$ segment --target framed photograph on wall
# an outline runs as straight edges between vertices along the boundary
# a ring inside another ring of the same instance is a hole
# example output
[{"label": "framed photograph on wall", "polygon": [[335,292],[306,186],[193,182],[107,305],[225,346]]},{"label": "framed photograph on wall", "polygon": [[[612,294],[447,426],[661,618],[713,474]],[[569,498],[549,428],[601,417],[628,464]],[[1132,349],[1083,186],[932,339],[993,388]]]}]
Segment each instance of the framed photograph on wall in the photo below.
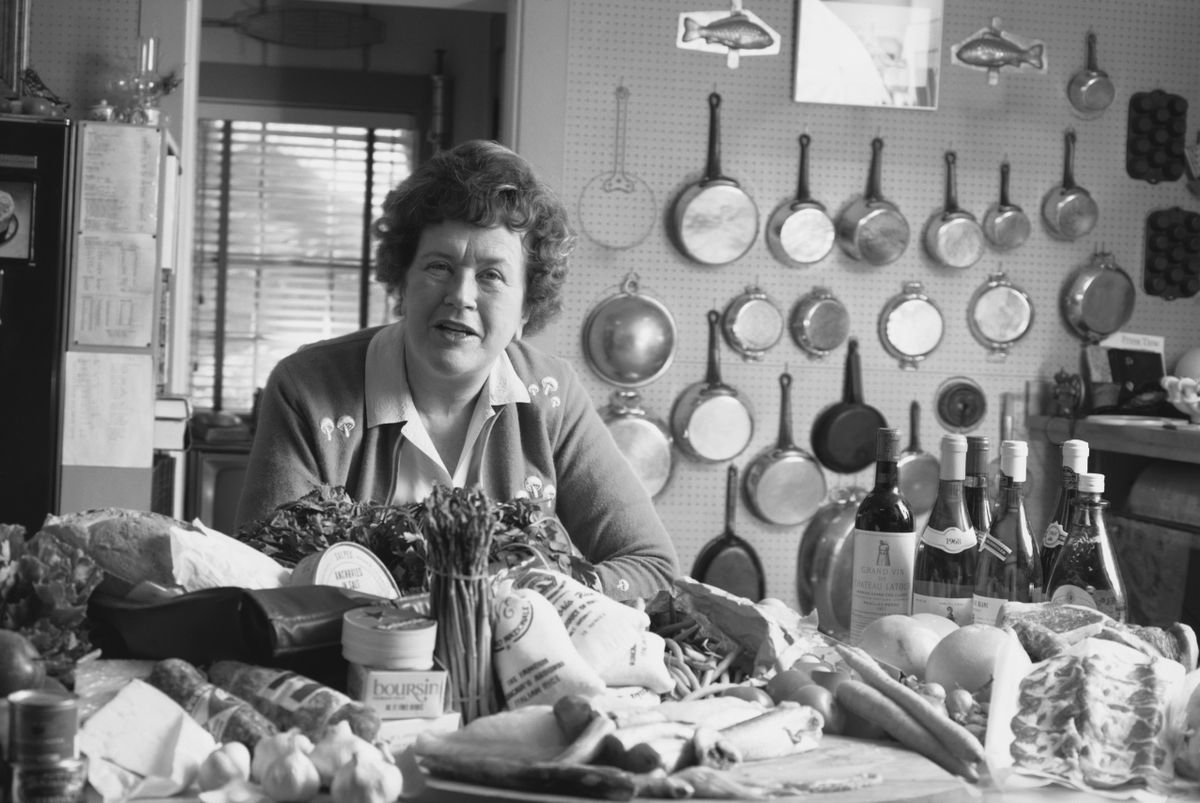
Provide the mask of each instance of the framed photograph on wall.
[{"label": "framed photograph on wall", "polygon": [[796,48],[793,101],[799,102],[926,109],[936,109],[940,75],[944,0],[798,0]]}]

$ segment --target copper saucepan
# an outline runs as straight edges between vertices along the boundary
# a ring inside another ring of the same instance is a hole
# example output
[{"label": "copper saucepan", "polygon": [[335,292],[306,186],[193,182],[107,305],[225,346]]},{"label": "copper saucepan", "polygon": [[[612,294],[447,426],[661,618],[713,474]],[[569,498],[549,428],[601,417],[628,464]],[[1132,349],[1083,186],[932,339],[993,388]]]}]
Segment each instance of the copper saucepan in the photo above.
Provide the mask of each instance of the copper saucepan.
[{"label": "copper saucepan", "polygon": [[945,156],[945,195],[943,208],[931,216],[926,225],[923,238],[927,253],[943,267],[962,269],[972,266],[982,257],[985,249],[985,237],[981,226],[973,215],[959,206],[957,201],[956,156],[955,151],[946,151]]},{"label": "copper saucepan", "polygon": [[876,137],[872,142],[872,155],[866,192],[846,206],[839,215],[836,222],[837,243],[853,259],[877,266],[888,264],[901,256],[907,247],[910,235],[909,224],[896,205],[882,196],[881,179],[883,139]]},{"label": "copper saucepan", "polygon": [[1028,238],[1031,232],[1031,223],[1021,207],[1011,202],[1009,195],[1010,165],[1006,159],[1000,166],[1000,188],[998,201],[989,208],[984,217],[983,228],[986,237],[997,251],[1007,251],[1022,245]]},{"label": "copper saucepan", "polygon": [[690,385],[677,397],[670,417],[671,429],[676,444],[684,454],[698,461],[712,463],[731,460],[745,450],[753,436],[753,417],[748,401],[733,387],[722,381],[719,369],[719,312],[711,309],[707,314],[709,328],[708,343],[708,361],[706,379]]},{"label": "copper saucepan", "polygon": [[1048,191],[1042,200],[1042,216],[1050,235],[1063,240],[1075,240],[1089,233],[1096,225],[1099,214],[1097,204],[1088,191],[1075,182],[1073,169],[1076,133],[1069,127],[1064,135],[1064,162],[1062,183]]},{"label": "copper saucepan", "polygon": [[778,261],[789,267],[806,267],[823,259],[832,249],[835,238],[834,224],[823,205],[811,196],[808,180],[808,150],[811,140],[809,134],[801,134],[799,138],[800,156],[798,185],[795,198],[780,204],[769,218],[765,233],[769,249]]},{"label": "copper saucepan", "polygon": [[737,181],[722,174],[720,159],[720,115],[721,96],[714,91],[709,97],[710,116],[708,149],[706,171],[701,180],[688,186],[678,197],[673,206],[673,231],[677,245],[683,254],[698,263],[714,266],[733,262],[747,252],[756,238],[759,225],[759,214],[755,202]]}]

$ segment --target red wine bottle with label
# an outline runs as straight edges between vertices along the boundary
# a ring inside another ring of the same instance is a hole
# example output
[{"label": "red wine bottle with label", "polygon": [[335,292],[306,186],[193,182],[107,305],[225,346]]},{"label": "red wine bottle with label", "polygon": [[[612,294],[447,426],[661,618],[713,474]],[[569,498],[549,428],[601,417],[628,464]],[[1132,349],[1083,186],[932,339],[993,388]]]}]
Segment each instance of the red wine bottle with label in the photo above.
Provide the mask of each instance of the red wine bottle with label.
[{"label": "red wine bottle with label", "polygon": [[990,448],[989,438],[985,436],[969,436],[967,440],[966,470],[963,493],[968,515],[975,529],[979,544],[986,535],[991,526],[993,502],[991,496],[991,482],[988,469]]},{"label": "red wine bottle with label", "polygon": [[913,582],[912,613],[931,613],[948,618],[961,626],[972,622],[973,595],[978,539],[964,501],[964,485],[966,470],[967,439],[961,434],[946,434],[941,440],[939,481],[934,504],[916,549]]},{"label": "red wine bottle with label", "polygon": [[1117,566],[1114,551],[1108,535],[1104,514],[1107,502],[1103,497],[1105,475],[1096,473],[1081,473],[1078,480],[1074,511],[1065,541],[1056,560],[1046,585],[1048,596],[1052,601],[1093,607],[1120,622],[1126,622],[1127,600],[1124,585]]},{"label": "red wine bottle with label", "polygon": [[898,459],[900,454],[900,430],[893,428],[878,428],[876,445],[875,483],[857,508],[853,538],[853,585],[851,591],[851,641],[856,642],[867,624],[885,615],[910,613],[916,540],[912,512],[899,487]]},{"label": "red wine bottle with label", "polygon": [[1041,598],[1043,585],[1040,558],[1029,524],[1023,499],[1028,448],[1025,441],[1008,440],[1001,442],[1001,496],[990,528],[978,552],[973,600],[973,617],[976,624],[995,624],[1005,601],[1034,602]]},{"label": "red wine bottle with label", "polygon": [[1041,557],[1044,579],[1048,583],[1051,570],[1066,538],[1066,528],[1070,526],[1076,494],[1077,477],[1086,472],[1089,454],[1088,442],[1077,439],[1065,440],[1061,446],[1062,456],[1061,478],[1058,497],[1050,521],[1045,529],[1041,545]]}]

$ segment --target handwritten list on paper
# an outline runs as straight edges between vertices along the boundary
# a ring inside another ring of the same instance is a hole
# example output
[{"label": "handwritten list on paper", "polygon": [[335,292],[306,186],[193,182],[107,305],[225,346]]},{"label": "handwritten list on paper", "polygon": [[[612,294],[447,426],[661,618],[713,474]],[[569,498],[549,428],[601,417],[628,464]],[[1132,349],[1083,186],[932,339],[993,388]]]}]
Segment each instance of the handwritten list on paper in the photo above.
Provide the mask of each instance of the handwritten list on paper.
[{"label": "handwritten list on paper", "polygon": [[150,347],[156,312],[154,304],[156,265],[155,239],[150,235],[133,234],[84,233],[78,240],[73,296],[73,340],[74,344],[143,348]]},{"label": "handwritten list on paper", "polygon": [[68,351],[65,355],[62,461],[64,465],[139,468],[151,468],[153,458],[154,412],[153,359],[151,355],[140,354]]},{"label": "handwritten list on paper", "polygon": [[158,224],[160,133],[156,128],[97,123],[84,125],[81,165],[79,229],[83,231],[110,231],[155,234]]}]

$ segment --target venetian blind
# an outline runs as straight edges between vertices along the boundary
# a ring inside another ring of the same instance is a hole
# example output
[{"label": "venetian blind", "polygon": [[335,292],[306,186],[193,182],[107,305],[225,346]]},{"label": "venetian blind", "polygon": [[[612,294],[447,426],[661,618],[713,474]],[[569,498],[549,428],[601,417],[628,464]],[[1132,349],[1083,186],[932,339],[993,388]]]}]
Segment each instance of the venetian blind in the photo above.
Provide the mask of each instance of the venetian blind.
[{"label": "venetian blind", "polygon": [[250,411],[253,398],[278,360],[305,344],[392,319],[384,289],[371,276],[372,243],[368,223],[379,215],[386,192],[409,174],[415,158],[417,136],[411,130],[206,119],[200,123],[191,348],[191,395],[196,407],[236,411]]}]

